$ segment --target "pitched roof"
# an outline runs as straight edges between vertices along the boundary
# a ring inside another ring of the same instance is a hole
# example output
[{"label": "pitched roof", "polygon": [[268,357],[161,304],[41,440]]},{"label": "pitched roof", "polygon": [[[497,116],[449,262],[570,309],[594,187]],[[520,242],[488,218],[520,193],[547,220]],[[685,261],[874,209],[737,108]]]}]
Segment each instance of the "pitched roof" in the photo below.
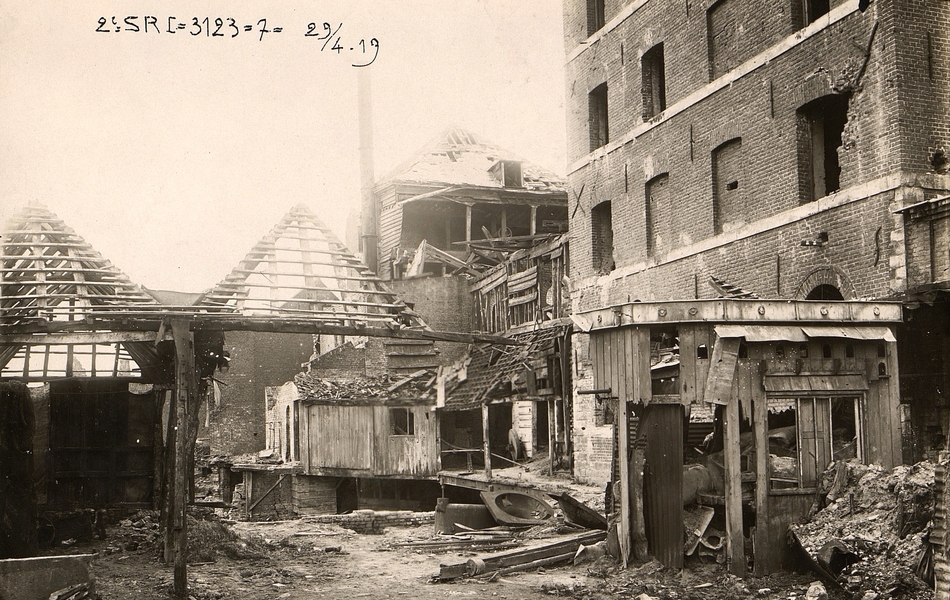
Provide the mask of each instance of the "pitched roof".
[{"label": "pitched roof", "polygon": [[500,160],[521,161],[524,190],[562,192],[566,190],[566,181],[553,172],[524,160],[470,132],[457,127],[446,131],[413,158],[398,166],[393,172],[381,179],[379,183],[403,182],[453,185],[470,187],[503,188],[503,184],[490,173],[490,168]]},{"label": "pitched roof", "polygon": [[353,255],[326,225],[304,205],[297,205],[262,240],[257,243],[229,275],[212,289],[202,294],[195,305],[247,316],[269,316],[287,318],[302,318],[330,322],[349,323],[370,321],[425,326],[424,322],[401,301],[360,259]]},{"label": "pitched roof", "polygon": [[[100,312],[137,310],[156,307],[159,303],[106,259],[53,212],[40,204],[31,204],[7,222],[0,237],[0,327],[35,323],[79,321]],[[36,344],[7,345],[0,347],[0,376],[18,376],[26,378],[40,378],[70,376],[136,376],[142,373],[155,382],[163,377],[153,347],[139,343],[82,343],[70,345],[68,351],[54,351],[49,339]]]},{"label": "pitched roof", "polygon": [[485,347],[471,346],[465,370],[465,378],[452,389],[446,391],[445,409],[451,411],[469,410],[477,407],[492,398],[492,393],[500,386],[529,369],[529,362],[532,358],[541,356],[552,348],[556,339],[564,334],[567,326],[560,325],[509,336],[524,345],[501,348],[497,347]]},{"label": "pitched roof", "polygon": [[4,225],[0,255],[0,312],[0,324],[12,325],[39,320],[61,320],[80,319],[97,307],[157,305],[157,301],[131,280],[46,207],[31,203]]}]

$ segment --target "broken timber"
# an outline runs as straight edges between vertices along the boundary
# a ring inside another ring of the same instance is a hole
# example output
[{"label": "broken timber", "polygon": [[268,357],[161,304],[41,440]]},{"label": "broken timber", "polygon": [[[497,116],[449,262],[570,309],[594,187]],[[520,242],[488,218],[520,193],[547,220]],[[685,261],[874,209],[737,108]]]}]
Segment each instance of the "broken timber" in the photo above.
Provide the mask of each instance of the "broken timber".
[{"label": "broken timber", "polygon": [[440,566],[439,580],[448,580],[489,573],[518,566],[522,566],[548,559],[557,558],[559,562],[563,556],[568,554],[572,557],[580,545],[591,545],[606,539],[606,531],[589,531],[564,539],[539,546],[480,557],[466,562]]},{"label": "broken timber", "polygon": [[[251,331],[275,333],[304,333],[351,336],[361,336],[473,343],[483,343],[507,345],[519,345],[517,341],[501,336],[488,334],[445,332],[423,329],[372,327],[357,325],[340,325],[305,319],[289,319],[269,318],[263,319],[230,317],[225,319],[222,315],[200,314],[188,315],[193,318],[190,325],[191,331]],[[113,332],[108,336],[110,341],[140,341],[137,335],[124,336],[116,332],[127,332],[158,331],[163,321],[177,314],[170,312],[151,312],[148,318],[132,318],[119,313],[110,318],[96,318],[88,317],[83,321],[36,322],[0,328],[3,335],[0,344],[45,343],[54,343],[52,336],[31,340],[28,336],[34,334],[72,333],[79,332]]]}]

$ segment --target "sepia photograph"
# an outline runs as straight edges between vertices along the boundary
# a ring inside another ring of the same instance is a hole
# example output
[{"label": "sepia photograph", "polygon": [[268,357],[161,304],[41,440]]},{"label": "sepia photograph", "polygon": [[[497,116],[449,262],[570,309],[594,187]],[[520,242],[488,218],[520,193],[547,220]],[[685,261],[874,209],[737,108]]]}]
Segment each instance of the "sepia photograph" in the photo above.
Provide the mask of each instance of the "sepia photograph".
[{"label": "sepia photograph", "polygon": [[937,0],[393,0],[120,3],[40,1],[0,4],[0,600],[255,600],[447,598],[950,600],[950,3]]}]

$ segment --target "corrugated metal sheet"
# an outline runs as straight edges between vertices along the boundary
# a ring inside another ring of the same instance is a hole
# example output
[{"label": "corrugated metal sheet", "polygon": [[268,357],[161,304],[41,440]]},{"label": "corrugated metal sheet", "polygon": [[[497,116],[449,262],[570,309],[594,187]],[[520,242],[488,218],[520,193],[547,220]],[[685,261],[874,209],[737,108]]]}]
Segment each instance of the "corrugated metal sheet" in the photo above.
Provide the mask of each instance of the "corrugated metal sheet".
[{"label": "corrugated metal sheet", "polygon": [[649,551],[658,560],[667,567],[682,569],[684,559],[683,532],[684,531],[682,489],[684,411],[681,405],[652,404],[645,409],[641,431],[646,439],[644,485],[644,509]]},{"label": "corrugated metal sheet", "polygon": [[862,375],[825,375],[775,376],[767,375],[764,379],[764,386],[767,392],[789,392],[793,393],[808,392],[864,391],[869,389],[867,380]]}]

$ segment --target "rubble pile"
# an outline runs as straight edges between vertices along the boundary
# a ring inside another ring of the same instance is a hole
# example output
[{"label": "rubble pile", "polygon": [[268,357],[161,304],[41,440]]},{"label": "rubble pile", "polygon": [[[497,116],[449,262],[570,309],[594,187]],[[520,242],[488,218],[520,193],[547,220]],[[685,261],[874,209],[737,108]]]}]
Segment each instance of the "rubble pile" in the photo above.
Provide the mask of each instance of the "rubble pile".
[{"label": "rubble pile", "polygon": [[367,376],[345,380],[333,380],[315,377],[308,373],[300,373],[295,376],[294,382],[302,398],[325,399],[384,398],[401,397],[424,397],[433,392],[431,384],[435,374],[434,371],[423,370],[407,377],[385,374],[377,376]]},{"label": "rubble pile", "polygon": [[863,465],[855,461],[833,463],[823,476],[821,498],[827,504],[814,514],[808,522],[790,526],[790,534],[801,546],[819,570],[859,597],[863,594],[888,594],[910,599],[932,598],[932,588],[918,576],[927,555],[928,539],[934,512],[934,464],[925,461],[912,466],[902,465],[889,472],[876,465]]}]

